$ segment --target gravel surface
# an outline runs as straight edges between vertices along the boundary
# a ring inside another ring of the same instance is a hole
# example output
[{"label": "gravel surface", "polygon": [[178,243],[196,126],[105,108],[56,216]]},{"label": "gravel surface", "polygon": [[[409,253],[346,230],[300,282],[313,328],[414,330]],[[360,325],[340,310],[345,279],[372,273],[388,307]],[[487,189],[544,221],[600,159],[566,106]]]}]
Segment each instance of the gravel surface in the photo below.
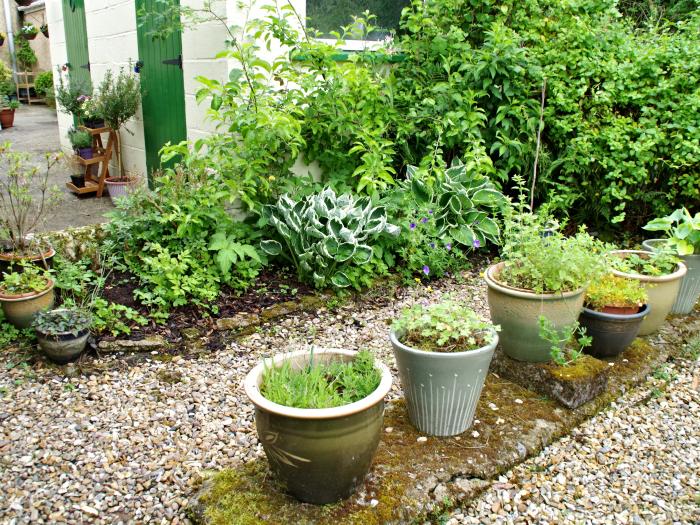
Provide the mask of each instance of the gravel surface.
[{"label": "gravel surface", "polygon": [[[468,524],[564,523],[589,524],[700,524],[700,364],[686,361],[675,367],[670,365],[647,383],[635,389],[564,438],[544,450],[538,457],[532,458],[502,476],[484,493],[466,508],[457,510],[446,521],[447,525]],[[659,377],[672,378],[666,390],[662,391],[665,381]]]},{"label": "gravel surface", "polygon": [[[395,364],[388,340],[388,324],[404,305],[436,298],[447,290],[469,301],[477,311],[487,314],[485,290],[476,271],[462,279],[442,282],[439,286],[415,288],[382,306],[356,308],[352,303],[315,314],[299,314],[260,328],[257,332],[221,351],[197,360],[157,355],[129,367],[119,355],[96,360],[105,372],[89,376],[63,377],[60,367],[0,367],[0,524],[46,523],[188,523],[183,510],[196,485],[207,472],[232,467],[264,454],[255,434],[252,409],[240,387],[244,376],[262,357],[312,344],[319,346],[374,349],[387,364]],[[698,393],[689,387],[689,373],[681,373],[667,396],[642,403],[644,392],[620,401],[612,410],[546,451],[544,455],[499,481],[503,487],[488,493],[477,506],[454,515],[452,522],[480,523],[507,510],[506,496],[516,508],[522,500],[526,512],[534,512],[545,522],[562,520],[568,504],[579,521],[587,504],[612,520],[614,509],[638,514],[645,524],[649,515],[688,516],[698,506],[693,494],[698,488]],[[525,490],[533,492],[529,499],[517,494]],[[396,383],[390,396],[401,395]],[[504,515],[504,523],[514,520]]]}]

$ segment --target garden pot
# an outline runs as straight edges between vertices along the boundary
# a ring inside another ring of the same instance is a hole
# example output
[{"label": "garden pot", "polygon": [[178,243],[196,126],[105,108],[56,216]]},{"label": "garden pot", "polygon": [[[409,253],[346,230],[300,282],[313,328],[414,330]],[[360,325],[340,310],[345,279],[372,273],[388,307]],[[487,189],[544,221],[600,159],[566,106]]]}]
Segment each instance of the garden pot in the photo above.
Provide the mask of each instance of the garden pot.
[{"label": "garden pot", "polygon": [[65,364],[77,359],[84,350],[86,346],[89,335],[89,329],[86,328],[76,336],[71,333],[52,335],[45,334],[36,329],[37,339],[40,347],[49,359],[59,364]]},{"label": "garden pot", "polygon": [[554,294],[537,294],[531,291],[514,288],[498,281],[498,276],[505,263],[501,262],[488,268],[484,275],[488,288],[488,300],[492,323],[502,326],[499,335],[501,348],[510,357],[519,361],[534,362],[545,362],[551,360],[551,344],[540,337],[539,318],[543,314],[557,330],[562,330],[576,322],[583,306],[585,288],[569,292]]},{"label": "garden pot", "polygon": [[101,128],[105,126],[105,123],[103,119],[99,119],[101,120],[86,120],[82,123],[86,128],[95,129]]},{"label": "garden pot", "polygon": [[79,188],[84,187],[85,183],[85,176],[82,174],[78,175],[71,175],[70,178],[73,185]]},{"label": "garden pot", "polygon": [[[679,314],[687,314],[692,311],[700,298],[700,254],[680,255],[679,257],[687,267],[687,274],[682,278],[677,298],[672,307],[671,312]],[[648,250],[655,251],[660,245],[666,242],[662,239],[651,239],[643,242],[644,247]]]},{"label": "garden pot", "polygon": [[34,40],[37,36],[38,33],[31,34],[27,34],[23,33],[20,35],[26,40]]},{"label": "garden pot", "polygon": [[80,148],[76,149],[76,154],[77,152],[78,156],[85,160],[88,160],[93,158],[93,149],[94,148],[91,147],[87,148]]},{"label": "garden pot", "polygon": [[4,44],[5,38],[0,36],[0,46],[2,46]]},{"label": "garden pot", "polygon": [[41,30],[42,34],[47,38],[49,38],[49,30],[47,29],[43,30]]},{"label": "garden pot", "polygon": [[[295,369],[308,365],[310,353],[305,350],[276,356],[256,366],[247,376],[244,383],[246,393],[255,406],[255,420],[259,439],[263,446],[272,470],[286,485],[288,491],[301,501],[317,504],[331,503],[350,496],[357,485],[362,483],[369,469],[381,436],[384,410],[384,399],[391,387],[391,374],[388,368],[379,362],[376,366],[381,369],[382,377],[380,385],[372,394],[360,401],[339,407],[323,409],[302,409],[283,406],[272,402],[263,397],[259,390],[265,367],[279,366],[288,359]],[[334,360],[352,361],[356,353],[345,350],[314,350],[313,355],[316,361],[328,362]]]},{"label": "garden pot", "polygon": [[[647,276],[636,274],[630,274],[613,269],[612,273],[617,276],[640,281],[644,285],[648,298],[647,302],[651,309],[649,315],[643,320],[638,335],[648,335],[658,330],[664,322],[678,296],[681,280],[685,276],[687,269],[683,263],[679,263],[678,268],[674,273],[662,276]],[[623,258],[628,254],[647,255],[651,252],[636,250],[617,250],[610,253]]]},{"label": "garden pot", "polygon": [[0,245],[0,272],[13,271],[21,271],[20,262],[29,262],[37,266],[49,270],[52,266],[53,258],[56,253],[54,249],[50,246],[40,253],[24,256],[13,253],[8,245]]},{"label": "garden pot", "polygon": [[584,307],[579,319],[581,326],[585,327],[587,335],[592,336],[592,345],[584,349],[586,353],[598,358],[616,357],[628,347],[638,334],[643,320],[649,313],[651,308],[645,304],[639,312],[631,314],[613,314],[597,311]]},{"label": "garden pot", "polygon": [[123,180],[116,178],[107,178],[105,181],[112,202],[116,204],[117,199],[125,197],[129,195],[134,185],[134,181],[129,179]]},{"label": "garden pot", "polygon": [[19,6],[29,6],[32,2],[34,0],[15,0],[16,4]]},{"label": "garden pot", "polygon": [[15,109],[6,109],[8,108],[0,110],[0,126],[4,129],[13,127],[15,115]]},{"label": "garden pot", "polygon": [[41,311],[51,309],[54,303],[54,282],[50,280],[47,288],[40,292],[17,295],[10,295],[0,294],[0,302],[2,305],[3,312],[8,322],[18,328],[26,328],[30,327],[37,313]]},{"label": "garden pot", "polygon": [[410,422],[422,433],[437,436],[451,436],[461,434],[472,425],[476,408],[493,355],[498,342],[498,336],[491,345],[469,351],[445,353],[425,351],[408,346],[400,342],[400,335],[391,330],[390,337],[407,404]]}]

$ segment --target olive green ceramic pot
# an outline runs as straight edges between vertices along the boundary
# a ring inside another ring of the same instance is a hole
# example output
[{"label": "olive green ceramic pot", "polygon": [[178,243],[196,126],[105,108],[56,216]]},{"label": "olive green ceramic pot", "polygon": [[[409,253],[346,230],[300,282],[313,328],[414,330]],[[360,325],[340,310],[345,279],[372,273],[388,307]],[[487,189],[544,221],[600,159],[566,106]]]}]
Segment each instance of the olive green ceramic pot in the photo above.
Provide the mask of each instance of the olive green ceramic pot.
[{"label": "olive green ceramic pot", "polygon": [[585,288],[570,292],[554,294],[539,294],[526,290],[515,288],[498,281],[498,276],[505,263],[501,262],[488,268],[484,275],[488,288],[488,300],[492,322],[500,327],[500,346],[507,355],[516,360],[530,362],[545,362],[551,360],[551,344],[540,337],[539,319],[543,314],[557,330],[562,330],[576,322],[583,307]]},{"label": "olive green ceramic pot", "polygon": [[[649,315],[643,320],[638,335],[648,335],[655,332],[661,327],[675,302],[679,292],[682,279],[688,271],[683,263],[679,263],[678,268],[671,274],[660,276],[649,276],[627,273],[612,269],[613,274],[617,276],[640,281],[643,285],[648,295],[648,303],[651,308]],[[617,250],[610,253],[619,257],[625,257],[629,254],[636,254],[642,256],[651,254],[647,251],[633,250]]]},{"label": "olive green ceramic pot", "polygon": [[45,354],[53,361],[60,364],[65,364],[78,358],[85,349],[89,335],[89,328],[87,327],[74,334],[70,332],[65,332],[54,334],[49,334],[42,332],[40,328],[35,328],[38,342],[40,347]]},{"label": "olive green ceramic pot", "polygon": [[54,282],[50,279],[47,288],[40,292],[17,295],[12,295],[0,294],[0,301],[2,305],[3,312],[8,322],[18,328],[29,328],[38,312],[51,309],[54,304]]},{"label": "olive green ceramic pot", "polygon": [[391,331],[390,336],[407,404],[410,421],[420,432],[436,436],[451,436],[463,433],[472,425],[476,408],[498,340],[497,334],[492,343],[487,346],[469,351],[444,353],[424,351],[400,343],[401,335]]},{"label": "olive green ceramic pot", "polygon": [[[672,307],[671,312],[679,314],[688,314],[693,310],[700,297],[700,254],[678,256],[687,267],[687,274],[682,278],[677,298]],[[642,242],[645,248],[650,251],[655,251],[667,241],[664,239],[653,239]]]},{"label": "olive green ceramic pot", "polygon": [[[378,361],[376,365],[381,371],[382,377],[380,385],[371,395],[360,401],[339,407],[324,409],[305,409],[288,407],[276,404],[263,397],[259,389],[261,384],[265,367],[279,367],[284,361],[289,361],[294,369],[309,365],[310,352],[305,350],[276,356],[256,366],[247,376],[244,383],[246,393],[255,406],[255,418],[258,435],[273,471],[286,485],[288,491],[301,501],[316,504],[332,503],[350,496],[358,485],[362,483],[369,469],[381,436],[384,410],[384,399],[391,387],[392,380],[390,370]],[[315,362],[328,362],[336,360],[352,361],[357,353],[345,350],[330,349],[326,350],[314,349],[313,354]]]}]

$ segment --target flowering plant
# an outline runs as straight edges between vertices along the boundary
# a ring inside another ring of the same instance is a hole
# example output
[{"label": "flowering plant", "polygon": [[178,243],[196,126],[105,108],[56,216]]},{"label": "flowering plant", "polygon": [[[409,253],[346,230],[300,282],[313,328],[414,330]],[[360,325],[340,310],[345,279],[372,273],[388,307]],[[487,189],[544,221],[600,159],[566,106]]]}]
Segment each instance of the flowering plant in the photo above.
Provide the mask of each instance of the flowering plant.
[{"label": "flowering plant", "polygon": [[99,102],[96,96],[82,95],[79,97],[81,114],[83,121],[93,121],[100,120],[103,118],[99,110]]},{"label": "flowering plant", "polygon": [[35,35],[39,32],[38,31],[37,27],[32,24],[24,24],[20,29],[20,34],[24,36],[30,36]]}]

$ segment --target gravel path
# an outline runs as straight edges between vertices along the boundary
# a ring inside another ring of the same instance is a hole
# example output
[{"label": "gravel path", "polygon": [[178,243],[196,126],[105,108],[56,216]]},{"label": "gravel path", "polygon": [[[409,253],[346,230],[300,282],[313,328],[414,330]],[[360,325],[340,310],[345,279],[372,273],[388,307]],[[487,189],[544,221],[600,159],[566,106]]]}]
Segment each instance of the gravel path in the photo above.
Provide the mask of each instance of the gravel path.
[{"label": "gravel path", "polygon": [[[485,291],[475,271],[467,280],[442,282],[439,287],[410,289],[403,298],[384,306],[355,308],[351,303],[335,311],[295,315],[261,329],[225,350],[194,361],[178,357],[165,361],[160,355],[128,367],[120,356],[98,359],[105,372],[70,379],[57,375],[56,367],[0,367],[0,524],[47,523],[93,524],[144,523],[188,523],[183,510],[194,487],[208,471],[232,467],[264,454],[255,434],[252,409],[241,388],[242,378],[260,358],[308,344],[355,349],[371,348],[390,365],[394,363],[387,337],[388,324],[405,304],[437,298],[445,290],[467,299],[478,312],[487,313]],[[688,387],[689,374],[681,373],[668,396],[638,405],[643,393],[621,401],[614,410],[551,448],[529,466],[542,472],[534,474],[525,467],[520,478],[542,486],[541,495],[527,501],[542,519],[556,512],[555,498],[574,506],[586,501],[604,515],[617,505],[621,512],[633,500],[644,523],[647,510],[658,514],[660,501],[674,517],[689,516],[697,502],[692,499],[693,486],[697,491],[698,431],[700,423],[697,392]],[[517,470],[502,480],[502,489],[489,500],[489,494],[475,507],[454,516],[453,522],[485,522],[497,499],[509,492],[512,504],[527,482],[515,481]],[[593,455],[600,452],[610,464],[602,465],[580,456],[579,449]],[[602,486],[608,476],[619,487],[613,490]],[[621,461],[620,447],[637,456]],[[595,435],[603,427],[609,439]],[[632,496],[623,495],[627,482]],[[390,396],[401,395],[396,385]],[[658,475],[659,485],[648,480]],[[483,517],[469,519],[480,511]]]},{"label": "gravel path", "polygon": [[[503,476],[467,508],[458,510],[445,522],[449,525],[466,524],[566,523],[605,524],[700,524],[700,362],[693,363],[685,361],[677,367],[671,366],[625,396],[561,440],[545,449],[540,455],[525,462]],[[664,392],[660,390],[665,380],[661,376],[672,380]]]}]

